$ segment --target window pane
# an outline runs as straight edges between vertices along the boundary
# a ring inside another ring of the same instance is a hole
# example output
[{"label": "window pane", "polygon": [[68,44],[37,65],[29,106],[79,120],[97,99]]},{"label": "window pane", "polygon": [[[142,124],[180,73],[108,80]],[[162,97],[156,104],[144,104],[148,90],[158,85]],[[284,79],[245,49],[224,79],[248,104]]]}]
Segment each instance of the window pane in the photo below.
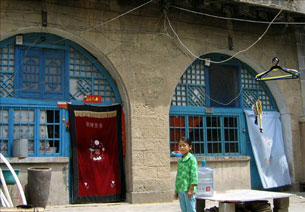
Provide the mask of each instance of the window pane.
[{"label": "window pane", "polygon": [[225,152],[228,153],[238,153],[238,143],[226,143],[225,146]]},{"label": "window pane", "polygon": [[63,60],[59,59],[46,58],[46,64],[45,79],[46,83],[45,90],[48,92],[61,92],[62,88],[62,61]]},{"label": "window pane", "polygon": [[[237,97],[240,91],[239,80],[239,74],[238,67],[234,66],[216,65],[209,67],[209,75],[210,95],[211,99],[210,100],[210,105],[213,107],[240,107],[240,96],[229,104],[228,103],[232,100]],[[229,105],[224,105],[227,104]]]},{"label": "window pane", "polygon": [[14,112],[14,118],[13,135],[13,139],[20,139],[24,138],[29,140],[34,138],[34,119],[35,121],[34,110],[32,109],[15,109]]},{"label": "window pane", "polygon": [[193,146],[192,151],[194,154],[203,154],[204,152],[204,143],[198,143],[192,142],[192,148]]},{"label": "window pane", "polygon": [[0,129],[0,139],[8,139],[8,125],[6,124],[2,124],[1,122]]},{"label": "window pane", "polygon": [[207,132],[207,142],[208,152],[209,154],[222,153],[221,133],[220,117],[216,116],[209,116],[206,118]]},{"label": "window pane", "polygon": [[178,141],[180,138],[185,136],[185,129],[170,129],[170,140],[173,142],[178,142]]},{"label": "window pane", "polygon": [[220,150],[222,149],[221,147],[221,143],[208,143],[208,153],[211,154],[219,153],[223,152]]},{"label": "window pane", "polygon": [[28,140],[28,153],[30,154],[34,154],[34,141],[32,140]]},{"label": "window pane", "polygon": [[0,153],[4,154],[8,154],[8,140],[4,140],[0,139]]},{"label": "window pane", "polygon": [[225,153],[237,153],[239,152],[238,143],[238,130],[237,121],[237,117],[224,117],[224,130],[225,148]]},{"label": "window pane", "polygon": [[59,151],[60,131],[60,111],[58,110],[41,110],[40,113],[40,137],[39,152],[42,153],[58,153]]},{"label": "window pane", "polygon": [[185,127],[185,117],[183,116],[170,116],[170,126],[173,127]]},{"label": "window pane", "polygon": [[189,137],[192,142],[192,147],[193,153],[199,154],[203,154],[204,152],[204,135],[203,122],[203,118],[199,116],[189,116],[188,123],[189,121]]},{"label": "window pane", "polygon": [[220,127],[220,117],[214,116],[208,116],[207,119],[207,126],[210,127]]},{"label": "window pane", "polygon": [[39,57],[29,56],[24,56],[23,60],[22,75],[22,88],[23,90],[34,91],[36,92],[39,91],[39,87],[40,77],[39,78],[40,72],[40,61]]},{"label": "window pane", "polygon": [[171,152],[173,151],[177,151],[178,149],[178,143],[177,143],[180,138],[186,136],[185,125],[185,117],[183,116],[170,116],[170,148]]}]

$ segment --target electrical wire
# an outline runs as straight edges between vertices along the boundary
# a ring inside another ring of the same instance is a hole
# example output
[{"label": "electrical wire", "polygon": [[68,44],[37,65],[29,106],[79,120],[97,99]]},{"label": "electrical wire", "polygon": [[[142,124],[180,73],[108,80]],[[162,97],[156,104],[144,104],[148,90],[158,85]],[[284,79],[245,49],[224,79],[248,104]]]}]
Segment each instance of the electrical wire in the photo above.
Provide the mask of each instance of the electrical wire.
[{"label": "electrical wire", "polygon": [[118,16],[111,19],[96,26],[91,29],[94,29],[101,26],[109,23],[123,16],[128,14],[129,13],[134,11],[152,2],[154,0],[151,0],[143,4],[128,11],[122,14],[118,15]]},{"label": "electrical wire", "polygon": [[230,104],[238,98],[239,98],[241,94],[243,89],[241,88],[243,87],[241,87],[239,92],[237,96],[230,100],[229,102],[225,103],[220,102],[216,100],[211,97],[205,92],[206,97],[208,97],[208,99],[212,100],[212,101],[224,106],[230,105]]},{"label": "electrical wire", "polygon": [[168,33],[166,25],[167,21],[164,14],[160,17],[160,18],[159,20],[163,18],[163,33],[162,31],[154,35],[153,38],[154,40],[157,36],[161,35],[164,35],[170,38],[174,38],[176,37],[172,36]]},{"label": "electrical wire", "polygon": [[[99,27],[107,24],[130,13],[148,4],[152,2],[154,0],[151,0],[147,2],[134,8],[119,15],[111,19],[100,24],[98,24],[92,27],[90,27],[84,31],[86,32],[90,31]],[[61,40],[54,42],[55,43],[56,43],[69,39],[69,37],[65,38]]]},{"label": "electrical wire", "polygon": [[[152,2],[154,0],[151,0],[147,2],[123,13],[107,21],[100,24],[96,25],[92,27],[90,27],[84,30],[85,32],[93,30],[99,27],[107,24],[128,14]],[[25,57],[29,49],[35,46],[38,42],[36,40],[33,45],[28,47],[26,50],[25,55]],[[70,38],[71,37],[67,37],[54,42],[52,43],[55,44],[61,42]],[[96,63],[98,61],[97,59],[90,64],[92,64]],[[18,67],[22,64],[18,64],[17,67],[18,70],[20,68]],[[15,21],[14,19],[13,21]],[[1,33],[0,35],[1,37]],[[27,89],[26,87],[25,89]]]},{"label": "electrical wire", "polygon": [[214,61],[203,58],[200,57],[193,53],[182,41],[179,36],[174,29],[170,21],[168,16],[166,14],[166,18],[169,25],[173,33],[178,40],[181,45],[194,57],[197,59],[217,64],[226,62],[232,59],[241,53],[248,51],[250,49],[260,41],[265,35],[266,34],[273,23],[283,10],[284,9],[281,9],[268,25],[266,29],[258,39],[248,47],[244,49],[239,51],[230,57],[224,60],[218,61]]},{"label": "electrical wire", "polygon": [[[180,7],[176,6],[171,6],[171,7],[184,11],[195,14],[201,15],[218,19],[229,20],[244,22],[254,23],[263,24],[268,24],[271,22],[265,21],[258,21],[246,19],[242,19],[236,18],[226,17],[214,15],[209,14],[195,11]],[[272,24],[285,25],[304,25],[305,23],[305,22],[275,22]]]},{"label": "electrical wire", "polygon": [[[147,2],[134,8],[119,15],[107,21],[89,28],[85,29],[84,32],[93,30],[103,25],[105,25],[111,22],[136,10],[152,2],[154,0],[151,0]],[[36,40],[33,45],[28,47],[26,50],[25,55],[25,57],[29,49],[35,46],[38,42]],[[69,39],[69,37],[67,37],[54,42],[52,43],[55,44],[61,42],[65,40]],[[93,64],[97,62],[98,60],[97,59],[94,61],[90,63]],[[21,64],[18,64],[17,67],[18,69]],[[24,89],[29,89],[27,88],[21,88]]]}]

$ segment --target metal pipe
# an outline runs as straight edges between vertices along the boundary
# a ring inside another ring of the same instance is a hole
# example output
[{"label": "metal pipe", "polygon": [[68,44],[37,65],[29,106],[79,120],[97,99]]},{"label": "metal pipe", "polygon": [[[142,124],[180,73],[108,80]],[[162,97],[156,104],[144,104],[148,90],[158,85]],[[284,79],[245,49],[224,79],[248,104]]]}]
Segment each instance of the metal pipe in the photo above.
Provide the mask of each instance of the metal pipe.
[{"label": "metal pipe", "polygon": [[9,204],[6,198],[5,197],[4,192],[3,194],[2,189],[0,189],[0,192],[1,202],[4,208],[5,207],[9,207]]},{"label": "metal pipe", "polygon": [[8,201],[9,205],[9,207],[13,207],[13,204],[9,193],[5,179],[2,172],[2,170],[0,167],[0,178],[4,191],[4,193]]},{"label": "metal pipe", "polygon": [[9,169],[11,172],[16,182],[20,194],[22,199],[22,203],[25,205],[27,205],[27,203],[23,189],[21,184],[14,170],[10,164],[7,160],[2,154],[3,153],[0,153],[0,157]]}]

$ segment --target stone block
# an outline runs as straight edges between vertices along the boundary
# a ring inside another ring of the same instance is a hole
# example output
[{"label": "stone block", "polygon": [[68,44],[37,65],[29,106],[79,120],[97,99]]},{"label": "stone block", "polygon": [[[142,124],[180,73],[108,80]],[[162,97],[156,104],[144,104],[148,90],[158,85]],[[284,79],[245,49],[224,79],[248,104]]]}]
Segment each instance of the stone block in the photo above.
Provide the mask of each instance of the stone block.
[{"label": "stone block", "polygon": [[132,151],[132,165],[135,166],[143,166],[144,164],[144,151]]},{"label": "stone block", "polygon": [[158,174],[156,169],[154,168],[156,167],[150,167],[143,166],[139,167],[135,167],[133,170],[133,175],[134,179],[144,179],[157,178]]},{"label": "stone block", "polygon": [[159,191],[153,192],[132,192],[131,195],[131,203],[134,204],[150,203],[154,203],[159,202],[159,203],[166,202],[172,202],[173,198],[173,192],[169,190],[170,191],[158,192]]},{"label": "stone block", "polygon": [[134,179],[133,182],[133,189],[131,189],[135,192],[162,192],[173,189],[173,187],[171,187],[170,180],[170,178],[157,179],[149,178],[144,179],[144,178],[142,179]]},{"label": "stone block", "polygon": [[157,170],[157,177],[160,178],[170,178],[170,167],[168,166],[164,167],[158,167]]}]

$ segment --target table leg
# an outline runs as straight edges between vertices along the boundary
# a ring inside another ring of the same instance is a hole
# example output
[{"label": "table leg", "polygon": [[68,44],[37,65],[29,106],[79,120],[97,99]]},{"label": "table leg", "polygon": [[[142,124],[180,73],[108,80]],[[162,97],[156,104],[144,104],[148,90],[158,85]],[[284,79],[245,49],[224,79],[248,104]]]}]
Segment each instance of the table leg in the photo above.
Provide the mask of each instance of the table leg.
[{"label": "table leg", "polygon": [[204,212],[205,210],[205,199],[196,199],[196,211],[199,212]]},{"label": "table leg", "polygon": [[276,212],[288,212],[289,204],[289,197],[285,197],[287,198],[282,198],[274,199],[273,202],[274,206],[273,211]]},{"label": "table leg", "polygon": [[219,202],[219,212],[235,212],[235,203],[231,203]]}]

